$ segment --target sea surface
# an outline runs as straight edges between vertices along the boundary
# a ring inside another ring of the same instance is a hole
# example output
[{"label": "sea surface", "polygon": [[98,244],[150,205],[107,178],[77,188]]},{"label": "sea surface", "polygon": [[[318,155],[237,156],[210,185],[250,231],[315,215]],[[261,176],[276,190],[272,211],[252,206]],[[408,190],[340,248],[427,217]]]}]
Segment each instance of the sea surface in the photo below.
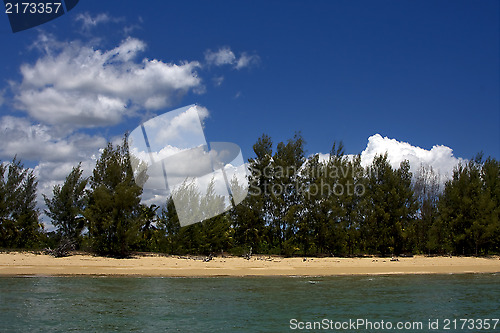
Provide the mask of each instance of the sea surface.
[{"label": "sea surface", "polygon": [[[500,274],[460,274],[452,275],[344,276],[330,277],[180,278],[120,277],[0,277],[0,332],[247,332],[270,332],[313,331],[305,329],[316,327],[316,331],[351,332],[500,332],[500,321],[493,330],[494,319],[500,318]],[[401,329],[395,326],[402,323]]]}]

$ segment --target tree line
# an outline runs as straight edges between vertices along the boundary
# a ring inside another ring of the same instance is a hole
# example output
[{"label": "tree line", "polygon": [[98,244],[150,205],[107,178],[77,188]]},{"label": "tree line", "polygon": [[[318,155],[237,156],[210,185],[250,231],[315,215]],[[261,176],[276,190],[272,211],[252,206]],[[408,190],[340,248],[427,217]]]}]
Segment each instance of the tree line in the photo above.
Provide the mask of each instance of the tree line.
[{"label": "tree line", "polygon": [[[147,251],[174,254],[213,254],[228,252],[237,255],[252,253],[291,255],[336,255],[340,256],[367,255],[440,254],[481,255],[500,253],[500,162],[492,158],[485,159],[480,155],[454,168],[452,178],[442,186],[437,173],[431,167],[423,166],[412,176],[408,160],[403,162],[396,168],[391,167],[386,154],[376,156],[370,165],[362,167],[360,155],[346,157],[342,143],[334,143],[328,159],[322,160],[319,155],[306,156],[305,141],[299,132],[292,138],[275,146],[269,136],[263,134],[253,146],[255,156],[248,160],[248,195],[243,202],[225,213],[196,224],[181,227],[172,197],[161,207],[141,203],[142,188],[135,183],[126,139],[119,145],[108,144],[99,158],[91,176],[84,179],[81,165],[75,166],[63,184],[54,186],[51,197],[43,196],[47,207],[45,211],[56,231],[46,232],[39,220],[40,213],[36,207],[37,178],[15,158],[12,162],[0,164],[0,248],[31,248],[56,247],[61,244],[71,244],[73,248],[105,255],[123,257],[134,251]],[[243,190],[242,184],[233,184],[233,190]],[[212,186],[204,196],[215,196]],[[220,198],[214,202],[224,204]]]}]

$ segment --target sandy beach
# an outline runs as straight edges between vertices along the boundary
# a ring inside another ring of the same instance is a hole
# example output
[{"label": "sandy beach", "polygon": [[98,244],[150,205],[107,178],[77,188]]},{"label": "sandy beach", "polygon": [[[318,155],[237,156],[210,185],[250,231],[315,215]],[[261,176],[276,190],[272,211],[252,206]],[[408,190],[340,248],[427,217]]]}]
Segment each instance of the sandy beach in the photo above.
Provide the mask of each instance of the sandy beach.
[{"label": "sandy beach", "polygon": [[62,258],[55,258],[48,255],[25,252],[0,253],[0,276],[23,276],[30,275],[53,276],[90,275],[163,276],[167,277],[244,276],[321,276],[370,274],[448,274],[471,273],[493,273],[500,272],[500,262],[499,257],[482,258],[468,257],[431,257],[417,256],[409,258],[398,258],[398,261],[393,261],[389,258],[287,258],[263,256],[254,256],[249,260],[238,257],[215,257],[206,263],[202,257],[161,256],[152,254],[136,256],[128,259],[119,259],[93,256],[86,254],[78,254]]}]

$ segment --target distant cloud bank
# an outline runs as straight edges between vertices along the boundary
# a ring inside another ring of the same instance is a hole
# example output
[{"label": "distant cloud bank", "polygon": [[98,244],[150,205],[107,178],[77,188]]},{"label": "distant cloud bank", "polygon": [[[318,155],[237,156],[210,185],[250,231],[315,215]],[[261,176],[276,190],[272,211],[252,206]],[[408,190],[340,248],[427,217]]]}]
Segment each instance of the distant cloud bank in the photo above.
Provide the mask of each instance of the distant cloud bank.
[{"label": "distant cloud bank", "polygon": [[[409,143],[400,141],[383,136],[379,134],[374,134],[368,138],[368,142],[366,147],[361,153],[361,163],[363,167],[369,166],[373,161],[376,156],[387,154],[389,162],[394,169],[399,168],[401,162],[408,160],[410,164],[410,170],[414,176],[418,174],[419,170],[422,166],[428,167],[432,167],[433,171],[439,176],[440,183],[444,184],[446,180],[450,179],[453,173],[453,169],[460,163],[466,162],[464,158],[455,157],[451,148],[441,145],[435,145],[429,150],[414,146]],[[320,160],[328,160],[329,154],[320,154]],[[347,155],[352,157],[355,155]]]},{"label": "distant cloud bank", "polygon": [[387,152],[390,163],[393,168],[397,168],[402,161],[406,160],[410,161],[411,171],[415,174],[422,165],[429,166],[444,179],[448,179],[452,176],[453,168],[460,162],[464,162],[464,159],[455,157],[451,148],[441,145],[434,145],[430,151],[419,147],[413,146],[410,143],[398,141],[387,137],[382,137],[379,133],[369,137],[367,146],[361,154],[361,161],[363,166],[370,165],[376,155],[384,154]]}]

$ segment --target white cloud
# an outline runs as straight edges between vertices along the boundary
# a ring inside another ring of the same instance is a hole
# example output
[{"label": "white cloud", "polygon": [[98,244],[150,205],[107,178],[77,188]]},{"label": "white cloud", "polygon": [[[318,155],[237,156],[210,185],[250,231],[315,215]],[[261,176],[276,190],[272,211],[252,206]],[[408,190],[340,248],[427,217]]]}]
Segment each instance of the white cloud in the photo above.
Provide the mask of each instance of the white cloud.
[{"label": "white cloud", "polygon": [[240,69],[258,64],[260,60],[260,57],[256,55],[249,55],[245,52],[243,52],[241,56],[238,60],[236,64],[236,69]]},{"label": "white cloud", "polygon": [[[51,198],[53,187],[57,184],[62,184],[73,168],[77,166],[79,162],[78,163],[70,162],[40,162],[34,169],[34,173],[39,181],[38,190],[40,197],[44,194]],[[81,161],[82,175],[85,178],[91,176],[96,161],[88,158],[87,160]],[[39,199],[38,205],[43,205],[43,199]]]},{"label": "white cloud", "polygon": [[259,63],[260,59],[258,55],[250,55],[246,52],[243,52],[239,58],[236,57],[234,53],[228,46],[221,48],[217,51],[207,50],[205,53],[205,60],[208,65],[220,66],[227,65],[232,65],[236,69],[240,69],[253,66]]},{"label": "white cloud", "polygon": [[[453,169],[460,163],[464,163],[466,160],[454,156],[451,148],[441,145],[435,145],[429,150],[414,146],[409,143],[383,137],[379,133],[369,137],[367,146],[361,153],[361,165],[364,167],[370,166],[376,156],[387,153],[389,162],[392,168],[397,169],[404,160],[410,161],[410,170],[415,177],[419,172],[421,166],[430,166],[439,177],[440,183],[444,184],[446,180],[450,179],[453,173]],[[318,153],[320,162],[327,162],[331,154]],[[347,158],[352,159],[356,155],[346,154]]]},{"label": "white cloud", "polygon": [[[192,181],[201,194],[205,194],[211,181],[213,180],[215,193],[225,198],[225,205],[230,206],[230,199],[228,193],[228,188],[221,169],[223,167],[231,189],[236,203],[240,203],[245,197],[247,193],[248,187],[246,176],[247,165],[243,162],[243,158],[239,149],[236,145],[221,143],[212,145],[212,150],[208,153],[203,149],[190,149],[164,159],[162,165],[158,163],[149,167],[147,171],[149,177],[144,187],[142,202],[149,205],[154,204],[161,206],[165,204],[168,193],[176,193],[182,195],[183,191],[177,192],[182,188],[182,184],[186,181]],[[197,209],[187,202],[177,201],[174,194],[174,202],[177,209]],[[165,185],[164,173],[167,175],[168,191]],[[192,161],[198,161],[194,165]],[[235,180],[239,184],[233,184]],[[231,163],[225,163],[231,160]]]},{"label": "white cloud", "polygon": [[422,165],[430,166],[440,175],[441,181],[448,179],[452,176],[453,168],[460,162],[465,162],[462,158],[455,157],[451,148],[441,145],[434,145],[430,151],[419,147],[413,146],[411,144],[384,137],[379,134],[376,134],[369,137],[367,146],[361,154],[361,162],[364,167],[371,164],[375,156],[387,153],[389,162],[393,168],[398,168],[402,161],[408,160],[410,163],[411,172],[415,175]]},{"label": "white cloud", "polygon": [[[63,183],[66,177],[76,165],[81,162],[84,177],[90,176],[95,164],[99,149],[105,146],[107,142],[103,137],[80,133],[66,134],[51,126],[40,124],[35,124],[25,118],[6,116],[0,118],[0,160],[8,162],[15,156],[22,161],[39,161],[33,170],[38,181],[37,199],[38,207],[42,212],[45,207],[43,195],[51,196],[54,185]],[[44,218],[44,222],[48,222],[48,218]]]},{"label": "white cloud", "polygon": [[37,47],[44,50],[44,55],[37,60],[35,64],[25,64],[21,66],[22,82],[14,87],[15,93],[15,104],[18,109],[26,111],[34,118],[45,123],[73,128],[105,126],[117,124],[126,116],[133,116],[138,109],[155,110],[172,105],[178,99],[190,91],[203,92],[201,81],[195,70],[201,66],[196,61],[177,64],[165,63],[159,60],[144,59],[140,62],[135,61],[139,53],[145,49],[145,43],[135,38],[128,38],[115,48],[110,50],[99,50],[77,42],[61,43],[46,36],[37,41]]},{"label": "white cloud", "polygon": [[205,107],[195,106],[186,111],[163,123],[158,119],[158,125],[162,126],[155,138],[156,141],[161,142],[176,142],[180,140],[184,142],[189,138],[197,136],[203,139],[196,143],[204,143],[205,139],[202,127],[202,121],[208,117],[208,111]]},{"label": "white cloud", "polygon": [[95,16],[92,16],[87,12],[83,13],[81,13],[76,16],[75,21],[81,21],[82,25],[82,28],[87,31],[101,23],[106,23],[110,21],[111,19],[107,14],[103,13],[101,13]]},{"label": "white cloud", "polygon": [[320,153],[316,154],[319,155],[319,161],[320,163],[324,163],[328,162],[329,158],[330,158],[330,154]]},{"label": "white cloud", "polygon": [[235,55],[231,50],[229,47],[224,47],[215,52],[208,49],[205,53],[205,59],[208,64],[217,66],[228,65],[234,64],[237,60]]},{"label": "white cloud", "polygon": [[9,116],[0,117],[0,158],[9,159],[16,155],[23,160],[57,162],[77,162],[87,158],[100,147],[105,146],[106,140],[102,137],[76,133],[65,137],[57,135],[57,131],[53,128],[49,126],[40,124],[32,124],[29,119]]},{"label": "white cloud", "polygon": [[[157,158],[163,159],[170,153],[174,153],[180,150],[206,145],[206,141],[203,129],[203,121],[209,114],[207,109],[203,107],[195,105],[191,105],[168,112],[153,118],[142,124],[131,132],[129,138],[130,148],[136,153],[143,152],[142,154],[150,155],[145,152],[150,150],[154,153],[162,153],[158,156],[154,157]],[[147,149],[143,133],[144,131],[148,137],[149,147]]]},{"label": "white cloud", "polygon": [[[171,106],[188,93],[204,93],[205,87],[196,73],[202,66],[198,61],[169,63],[154,59],[139,59],[140,54],[147,48],[142,40],[128,37],[112,49],[100,49],[78,41],[63,42],[47,34],[41,34],[32,47],[42,53],[36,61],[23,64],[20,68],[22,80],[10,84],[14,98],[8,104],[28,114],[22,117],[0,116],[0,160],[9,161],[16,155],[23,161],[39,161],[34,170],[38,180],[38,204],[40,209],[44,208],[42,193],[50,197],[54,185],[62,183],[73,167],[81,162],[85,177],[90,176],[101,149],[108,142],[103,136],[82,133],[79,129],[110,126],[121,123],[125,118],[145,114]],[[244,53],[238,58],[228,47],[205,55],[207,63],[218,66],[227,65],[237,69],[254,65],[256,57]],[[197,117],[178,117],[173,124],[178,131],[185,132],[192,127],[193,121],[202,122],[209,114],[206,108],[196,107]],[[103,13],[94,17],[85,12],[76,18],[86,30],[114,19]],[[166,193],[145,193],[144,202],[163,200]],[[225,77],[221,76],[214,78],[215,85],[220,85]],[[121,143],[122,136],[111,139],[114,144]],[[4,91],[0,91],[0,106],[4,103]],[[168,153],[169,147],[163,147],[159,154]],[[165,135],[179,134],[163,131]]]}]

